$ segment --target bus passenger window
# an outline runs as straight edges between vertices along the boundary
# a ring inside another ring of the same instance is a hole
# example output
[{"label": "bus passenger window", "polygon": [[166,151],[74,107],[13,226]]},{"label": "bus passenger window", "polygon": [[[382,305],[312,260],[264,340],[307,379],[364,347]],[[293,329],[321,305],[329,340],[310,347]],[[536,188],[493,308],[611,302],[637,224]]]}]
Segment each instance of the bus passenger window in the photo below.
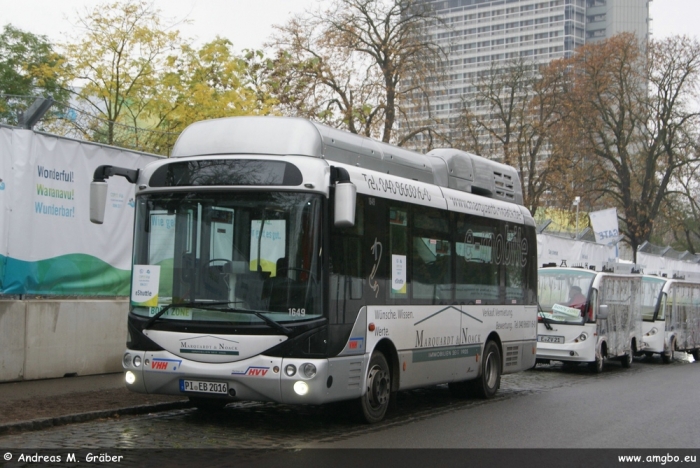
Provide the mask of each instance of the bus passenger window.
[{"label": "bus passenger window", "polygon": [[499,299],[499,266],[495,260],[494,250],[496,238],[496,226],[476,225],[468,222],[468,216],[462,214],[457,223],[457,238],[461,240],[455,244],[456,256],[455,298],[459,303],[476,304],[498,303]]},{"label": "bus passenger window", "polygon": [[414,211],[414,218],[412,234],[412,275],[411,279],[413,299],[427,300],[430,304],[448,303],[452,301],[452,276],[451,272],[452,246],[450,241],[449,220],[448,213],[444,211],[430,210],[417,206]]},{"label": "bus passenger window", "polygon": [[524,303],[526,299],[525,294],[527,287],[527,276],[528,270],[524,268],[521,263],[522,233],[522,228],[516,225],[510,230],[506,224],[506,229],[504,257],[506,280],[506,303],[513,304],[520,304]]}]

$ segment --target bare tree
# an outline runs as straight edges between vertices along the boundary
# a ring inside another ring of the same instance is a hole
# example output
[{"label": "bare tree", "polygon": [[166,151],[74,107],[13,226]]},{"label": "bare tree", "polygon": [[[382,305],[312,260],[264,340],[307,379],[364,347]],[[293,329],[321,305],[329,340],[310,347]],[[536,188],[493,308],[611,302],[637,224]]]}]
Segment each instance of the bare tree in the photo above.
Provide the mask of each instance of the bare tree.
[{"label": "bare tree", "polygon": [[621,230],[636,256],[637,248],[651,237],[655,221],[668,194],[673,174],[694,159],[693,142],[699,115],[690,102],[696,96],[700,59],[700,43],[685,37],[677,37],[649,43],[645,50],[632,34],[622,34],[602,42],[585,46],[563,64],[570,70],[571,87],[566,96],[568,109],[566,126],[571,132],[557,131],[557,138],[572,139],[559,147],[577,147],[577,154],[587,154],[589,170],[597,175],[589,189],[589,195],[616,207],[622,222]]},{"label": "bare tree", "polygon": [[475,153],[496,159],[517,168],[523,185],[524,203],[533,214],[541,204],[541,199],[548,188],[555,163],[549,151],[551,133],[562,117],[563,108],[561,95],[565,74],[561,68],[551,66],[543,75],[536,64],[519,60],[504,63],[495,61],[488,72],[482,74],[476,85],[476,93],[463,102],[459,131],[454,133],[462,136],[452,143]]},{"label": "bare tree", "polygon": [[432,40],[426,29],[429,24],[440,21],[432,12],[430,3],[418,0],[334,0],[330,8],[321,12],[296,16],[285,25],[279,27],[271,45],[274,49],[270,77],[275,82],[279,101],[284,113],[308,117],[367,136],[375,136],[383,141],[401,144],[414,135],[429,130],[424,126],[411,129],[405,119],[401,135],[395,135],[398,117],[408,114],[409,107],[418,105],[414,99],[430,95],[429,83],[438,77],[446,52]]}]

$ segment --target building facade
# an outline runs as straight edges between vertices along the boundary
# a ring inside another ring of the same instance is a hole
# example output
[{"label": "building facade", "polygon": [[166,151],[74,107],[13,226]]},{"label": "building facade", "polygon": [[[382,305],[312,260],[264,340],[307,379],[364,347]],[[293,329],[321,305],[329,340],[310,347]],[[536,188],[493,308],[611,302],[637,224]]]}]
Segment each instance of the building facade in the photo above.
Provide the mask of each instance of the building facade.
[{"label": "building facade", "polygon": [[[469,106],[473,112],[480,112],[476,100],[477,84],[480,78],[498,66],[519,61],[537,66],[572,55],[575,49],[589,42],[601,40],[622,32],[633,32],[644,42],[649,38],[649,0],[427,0],[443,23],[435,26],[434,37],[443,48],[449,51],[449,60],[445,75],[445,80],[432,98],[429,107],[415,108],[411,114],[411,119],[425,119],[427,113],[446,125],[456,122],[465,106]],[[421,136],[414,142],[416,147],[422,147]]]}]

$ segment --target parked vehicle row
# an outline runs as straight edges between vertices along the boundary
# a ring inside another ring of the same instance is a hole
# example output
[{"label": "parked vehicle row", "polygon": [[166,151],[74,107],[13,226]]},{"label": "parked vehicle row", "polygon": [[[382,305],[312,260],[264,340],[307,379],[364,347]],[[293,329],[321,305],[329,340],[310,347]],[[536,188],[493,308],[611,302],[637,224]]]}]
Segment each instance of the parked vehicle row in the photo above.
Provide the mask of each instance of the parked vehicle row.
[{"label": "parked vehicle row", "polygon": [[602,372],[605,360],[619,360],[624,367],[630,367],[634,356],[660,354],[665,363],[672,362],[674,350],[692,353],[696,361],[700,356],[700,284],[674,279],[636,274],[622,274],[611,271],[597,271],[590,269],[544,266],[538,270],[538,297],[539,301],[537,363],[560,361],[566,366],[587,363],[592,371]]}]

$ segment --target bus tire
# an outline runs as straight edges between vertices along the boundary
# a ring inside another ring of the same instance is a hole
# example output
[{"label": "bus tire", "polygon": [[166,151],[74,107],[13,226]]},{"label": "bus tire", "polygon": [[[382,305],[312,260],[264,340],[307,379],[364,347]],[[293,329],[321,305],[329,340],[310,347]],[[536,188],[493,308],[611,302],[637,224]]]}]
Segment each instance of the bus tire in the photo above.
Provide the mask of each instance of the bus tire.
[{"label": "bus tire", "polygon": [[200,411],[209,413],[210,412],[217,412],[223,410],[225,406],[230,402],[228,401],[219,399],[211,398],[192,397],[188,397],[191,404],[197,408]]},{"label": "bus tire", "polygon": [[673,362],[674,360],[675,341],[675,337],[672,337],[670,342],[669,349],[668,353],[664,352],[661,356],[662,358],[662,362],[665,364],[669,364]]},{"label": "bus tire", "polygon": [[498,345],[490,339],[485,345],[482,357],[481,368],[481,374],[478,378],[468,382],[472,393],[476,396],[486,399],[493,398],[500,387],[500,383],[502,370],[502,364],[500,351]]},{"label": "bus tire", "polygon": [[596,354],[595,361],[591,362],[589,362],[589,367],[590,371],[597,374],[602,373],[604,365],[604,359],[601,354],[600,356],[597,352]]},{"label": "bus tire", "polygon": [[385,357],[381,352],[375,352],[370,359],[367,373],[366,384],[366,392],[360,399],[360,406],[365,423],[373,424],[379,422],[384,418],[390,403],[391,393],[391,374],[389,366]]}]

